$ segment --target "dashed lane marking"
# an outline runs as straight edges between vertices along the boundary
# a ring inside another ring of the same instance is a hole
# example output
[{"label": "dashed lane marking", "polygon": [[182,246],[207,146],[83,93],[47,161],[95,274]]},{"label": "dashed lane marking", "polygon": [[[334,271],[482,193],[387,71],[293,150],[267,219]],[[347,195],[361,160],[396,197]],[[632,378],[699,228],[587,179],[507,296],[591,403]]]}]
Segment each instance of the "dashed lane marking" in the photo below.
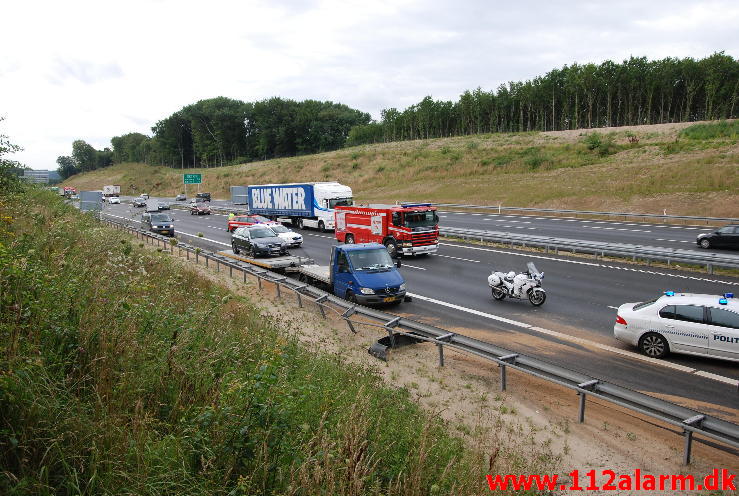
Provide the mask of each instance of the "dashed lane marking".
[{"label": "dashed lane marking", "polygon": [[481,263],[481,261],[458,257],[457,257],[446,255],[437,254],[436,256],[440,257],[453,259],[470,262],[477,263]]},{"label": "dashed lane marking", "polygon": [[539,259],[571,264],[634,272],[660,276],[699,281],[734,286],[739,286],[739,282],[735,282],[723,280],[712,279],[686,275],[682,274],[674,274],[629,267],[622,267],[605,264],[558,258],[548,256],[514,252],[510,251],[458,244],[441,242],[440,245],[493,253],[497,253],[530,258]]}]

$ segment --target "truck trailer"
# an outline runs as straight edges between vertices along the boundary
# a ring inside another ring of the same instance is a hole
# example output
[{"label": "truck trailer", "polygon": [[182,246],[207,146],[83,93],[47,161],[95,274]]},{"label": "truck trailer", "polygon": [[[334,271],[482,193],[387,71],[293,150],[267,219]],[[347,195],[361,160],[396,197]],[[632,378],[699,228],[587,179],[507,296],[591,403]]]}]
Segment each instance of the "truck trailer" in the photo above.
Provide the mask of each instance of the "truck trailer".
[{"label": "truck trailer", "polygon": [[103,197],[111,197],[115,196],[116,197],[120,196],[121,186],[119,185],[105,185],[102,191]]},{"label": "truck trailer", "polygon": [[334,210],[339,205],[349,206],[353,204],[352,191],[350,187],[334,182],[317,182],[315,183],[299,183],[256,185],[248,186],[248,204],[250,213],[262,215],[271,219],[291,224],[301,229],[310,227],[323,231],[334,229]]},{"label": "truck trailer", "polygon": [[439,232],[438,225],[439,220],[436,207],[426,203],[405,203],[398,205],[337,206],[335,214],[335,236],[338,241],[348,244],[373,242],[383,244],[392,257],[403,255],[424,255],[437,253]]}]

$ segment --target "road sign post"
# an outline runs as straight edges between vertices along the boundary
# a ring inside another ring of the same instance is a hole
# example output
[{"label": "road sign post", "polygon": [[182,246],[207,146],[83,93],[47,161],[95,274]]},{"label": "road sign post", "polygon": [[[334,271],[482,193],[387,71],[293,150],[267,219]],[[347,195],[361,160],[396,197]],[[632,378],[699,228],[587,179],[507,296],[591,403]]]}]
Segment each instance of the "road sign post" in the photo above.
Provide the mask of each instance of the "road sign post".
[{"label": "road sign post", "polygon": [[199,186],[202,182],[202,175],[198,173],[191,173],[189,174],[183,174],[183,182],[185,186],[185,194],[187,197],[187,184],[197,184],[199,192]]}]

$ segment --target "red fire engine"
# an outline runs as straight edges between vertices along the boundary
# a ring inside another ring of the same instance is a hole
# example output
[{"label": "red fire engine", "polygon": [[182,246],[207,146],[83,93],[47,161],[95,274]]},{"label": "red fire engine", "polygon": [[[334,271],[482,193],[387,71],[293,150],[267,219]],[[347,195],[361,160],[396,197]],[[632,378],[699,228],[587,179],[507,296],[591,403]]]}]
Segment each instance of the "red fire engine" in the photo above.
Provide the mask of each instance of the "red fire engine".
[{"label": "red fire engine", "polygon": [[335,235],[337,240],[348,244],[374,242],[384,244],[392,256],[401,255],[417,255],[435,253],[438,248],[438,216],[435,208],[430,204],[402,204],[398,205],[335,206]]}]

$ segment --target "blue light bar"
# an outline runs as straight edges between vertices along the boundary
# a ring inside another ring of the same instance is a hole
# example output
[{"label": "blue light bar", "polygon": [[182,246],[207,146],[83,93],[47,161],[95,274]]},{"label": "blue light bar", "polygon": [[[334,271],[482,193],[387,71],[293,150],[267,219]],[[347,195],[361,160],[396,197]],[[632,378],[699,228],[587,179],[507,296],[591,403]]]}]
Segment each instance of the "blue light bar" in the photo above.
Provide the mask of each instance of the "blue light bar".
[{"label": "blue light bar", "polygon": [[665,290],[664,295],[669,297],[670,296],[674,296],[674,291],[666,291]]},{"label": "blue light bar", "polygon": [[729,298],[734,298],[734,293],[726,293],[725,292],[724,297],[728,299]]},{"label": "blue light bar", "polygon": [[720,298],[719,300],[719,304],[722,305],[727,305],[728,301],[726,298]]},{"label": "blue light bar", "polygon": [[400,205],[404,208],[424,207],[428,207],[432,206],[431,203],[403,203]]}]

